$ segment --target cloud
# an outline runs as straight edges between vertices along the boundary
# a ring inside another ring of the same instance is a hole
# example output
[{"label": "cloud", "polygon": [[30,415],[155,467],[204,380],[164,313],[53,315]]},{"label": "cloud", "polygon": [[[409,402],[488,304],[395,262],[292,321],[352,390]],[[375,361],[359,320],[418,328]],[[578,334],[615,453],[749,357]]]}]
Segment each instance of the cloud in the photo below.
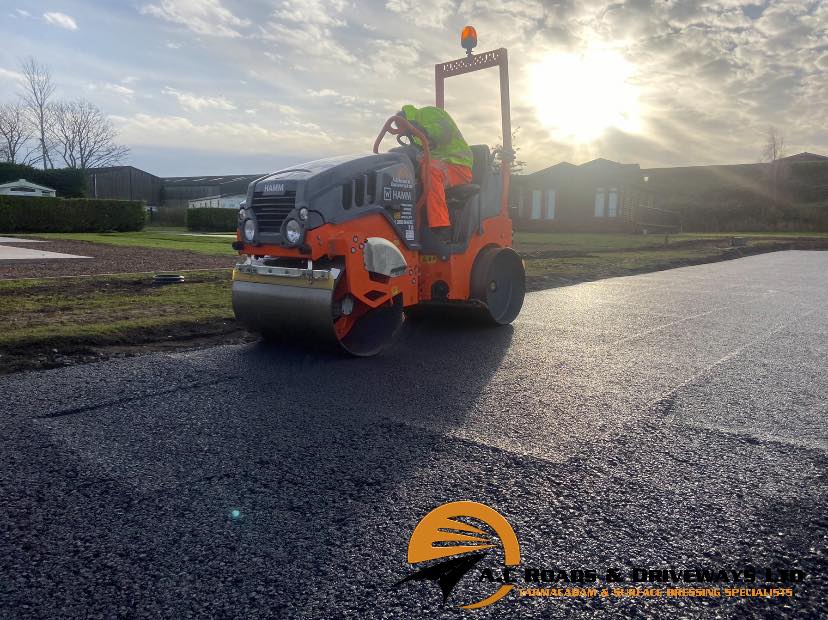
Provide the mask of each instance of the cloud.
[{"label": "cloud", "polygon": [[[785,134],[791,150],[828,151],[828,0],[499,0],[135,0],[137,21],[122,20],[120,3],[89,0],[100,20],[113,16],[111,30],[91,29],[77,9],[89,47],[103,49],[126,28],[146,42],[146,50],[114,48],[112,54],[99,55],[92,66],[81,61],[64,70],[61,56],[79,53],[59,37],[37,55],[39,60],[61,71],[61,88],[92,82],[110,112],[132,120],[139,110],[147,115],[143,123],[129,122],[139,140],[167,143],[167,137],[152,134],[177,127],[175,135],[189,144],[188,131],[220,150],[241,125],[261,128],[262,142],[280,152],[340,152],[347,147],[365,148],[385,118],[404,103],[429,104],[434,101],[433,64],[464,55],[458,40],[462,25],[475,24],[480,37],[478,52],[503,46],[509,48],[513,125],[522,127],[516,143],[533,170],[567,159],[577,163],[601,156],[648,165],[723,163],[755,160],[767,125],[774,124]],[[500,139],[497,72],[489,71],[450,80],[446,88],[447,106],[470,142],[494,144]],[[0,21],[0,32],[17,50],[37,45],[36,34],[16,31],[26,16],[12,7],[31,4],[10,1],[2,13],[19,16]],[[566,109],[584,126],[604,125],[603,129],[574,136],[559,106],[542,105],[535,94],[539,80],[550,98],[561,92],[574,99]],[[624,60],[632,69],[606,93],[599,63],[589,61],[606,53]],[[631,88],[639,105],[634,124],[618,121],[620,89]],[[18,76],[11,60],[0,77],[14,91]],[[337,119],[337,140],[328,142],[316,128],[330,127],[331,117]],[[568,76],[559,69],[538,76],[536,66],[558,67],[567,58],[572,66]],[[603,123],[593,122],[598,102],[608,105]],[[139,75],[141,86],[108,76]],[[288,135],[293,142],[276,144],[274,136]],[[221,138],[206,138],[208,129],[220,132]],[[567,88],[564,80],[581,84],[582,89]],[[40,9],[28,19],[45,20]]]},{"label": "cloud", "polygon": [[182,107],[188,110],[196,111],[209,109],[220,110],[235,110],[236,106],[230,101],[223,97],[210,97],[200,96],[190,93],[184,92],[168,87],[163,89],[162,93],[174,96]]},{"label": "cloud", "polygon": [[197,34],[211,36],[232,38],[241,36],[239,29],[250,25],[250,21],[239,17],[221,4],[220,0],[163,0],[158,4],[144,5],[141,9],[142,13],[166,20],[183,26]]},{"label": "cloud", "polygon": [[311,149],[332,148],[338,140],[313,124],[309,126],[293,121],[271,126],[251,121],[249,116],[242,122],[209,122],[199,123],[185,117],[170,115],[151,115],[142,113],[131,117],[117,116],[111,117],[119,131],[120,138],[125,142],[132,145],[178,148],[183,144],[199,150],[241,153],[260,152],[302,153],[319,152]]},{"label": "cloud", "polygon": [[69,30],[73,31],[78,29],[76,21],[70,16],[60,12],[48,12],[43,14],[43,17],[46,22],[52,25]]},{"label": "cloud", "polygon": [[[310,56],[317,62],[341,64],[357,62],[357,58],[353,52],[337,38],[338,32],[345,31],[348,24],[342,13],[350,6],[345,0],[282,0],[260,29],[259,38],[276,46],[272,51],[265,51],[265,54],[275,53],[279,56],[292,53],[297,59],[305,60]],[[297,63],[296,69],[302,71],[305,67]]]},{"label": "cloud", "polygon": [[23,83],[25,79],[24,75],[20,72],[0,67],[0,79],[8,79]]},{"label": "cloud", "polygon": [[[98,84],[90,84],[86,87],[90,90],[100,90],[112,93],[116,95],[120,95],[127,98],[131,97],[135,94],[134,90],[122,84],[114,84],[111,82],[103,82]],[[125,83],[130,83],[126,80],[124,80]]]},{"label": "cloud", "polygon": [[401,16],[406,20],[412,21],[415,25],[433,28],[442,28],[449,17],[455,14],[457,4],[452,0],[388,0],[385,5],[386,9]]},{"label": "cloud", "polygon": [[340,17],[348,5],[344,0],[283,0],[273,14],[274,18],[300,24],[314,24],[328,26],[346,26],[346,21]]}]

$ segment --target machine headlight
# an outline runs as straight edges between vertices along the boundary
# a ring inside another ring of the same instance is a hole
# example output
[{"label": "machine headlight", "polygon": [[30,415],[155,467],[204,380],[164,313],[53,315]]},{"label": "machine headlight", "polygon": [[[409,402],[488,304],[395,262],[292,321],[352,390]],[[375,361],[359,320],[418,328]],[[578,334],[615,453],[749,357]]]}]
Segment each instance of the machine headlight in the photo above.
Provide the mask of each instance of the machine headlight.
[{"label": "machine headlight", "polygon": [[239,221],[243,221],[245,219],[246,215],[245,209],[241,207],[238,213],[238,217]]},{"label": "machine headlight", "polygon": [[286,224],[285,228],[286,238],[289,243],[294,244],[298,243],[301,238],[302,234],[302,230],[300,225],[298,221],[294,219],[290,219]]},{"label": "machine headlight", "polygon": [[248,219],[244,221],[243,228],[243,232],[244,238],[248,241],[253,241],[256,233],[256,223],[252,220]]},{"label": "machine headlight", "polygon": [[300,220],[304,221],[308,219],[308,215],[309,213],[307,208],[305,207],[301,207],[303,208],[300,208],[298,213]]}]

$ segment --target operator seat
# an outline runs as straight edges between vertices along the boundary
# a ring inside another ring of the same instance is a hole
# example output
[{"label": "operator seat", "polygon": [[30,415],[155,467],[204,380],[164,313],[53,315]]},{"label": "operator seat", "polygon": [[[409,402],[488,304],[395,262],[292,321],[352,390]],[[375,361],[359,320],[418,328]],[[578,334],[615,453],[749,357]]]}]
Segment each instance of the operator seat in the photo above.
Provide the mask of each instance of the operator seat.
[{"label": "operator seat", "polygon": [[451,221],[451,243],[461,243],[467,239],[475,222],[480,222],[481,198],[485,191],[491,171],[491,155],[487,145],[473,145],[469,147],[473,154],[472,177],[471,183],[451,187],[446,190],[446,199]]},{"label": "operator seat", "polygon": [[474,145],[470,146],[473,155],[472,180],[470,184],[457,185],[446,190],[446,196],[447,204],[450,209],[458,209],[463,207],[469,199],[478,194],[485,189],[486,182],[488,178],[491,165],[490,160],[490,152],[487,145]]}]

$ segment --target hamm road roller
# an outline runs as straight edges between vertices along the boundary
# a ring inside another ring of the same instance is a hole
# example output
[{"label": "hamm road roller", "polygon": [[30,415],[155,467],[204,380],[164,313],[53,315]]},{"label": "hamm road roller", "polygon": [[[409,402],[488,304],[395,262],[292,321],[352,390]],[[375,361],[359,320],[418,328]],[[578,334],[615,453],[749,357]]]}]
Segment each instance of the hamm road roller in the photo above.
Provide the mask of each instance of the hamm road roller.
[{"label": "hamm road roller", "polygon": [[[354,356],[371,356],[388,346],[408,314],[428,315],[428,310],[451,307],[502,326],[513,321],[522,307],[525,290],[524,262],[512,248],[512,225],[508,211],[510,164],[512,158],[507,49],[503,48],[475,55],[476,32],[466,27],[462,39],[466,57],[436,65],[436,107],[444,108],[444,79],[488,68],[499,67],[503,146],[500,170],[493,169],[491,150],[485,145],[473,145],[472,182],[445,190],[451,223],[449,235],[436,235],[428,225],[425,202],[428,191],[430,154],[428,137],[399,114],[388,119],[376,139],[372,153],[328,158],[290,167],[252,182],[240,211],[235,248],[243,258],[233,271],[232,298],[236,319],[266,339],[323,340],[337,345]],[[396,137],[397,146],[380,154],[380,144],[388,133]]]}]

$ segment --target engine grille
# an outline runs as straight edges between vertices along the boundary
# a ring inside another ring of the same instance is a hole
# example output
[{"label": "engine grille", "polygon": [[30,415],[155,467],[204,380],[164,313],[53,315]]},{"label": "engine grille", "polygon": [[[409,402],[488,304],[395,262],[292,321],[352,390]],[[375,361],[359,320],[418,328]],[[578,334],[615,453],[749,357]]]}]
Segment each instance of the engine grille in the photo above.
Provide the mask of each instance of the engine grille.
[{"label": "engine grille", "polygon": [[258,192],[254,193],[251,207],[256,217],[258,225],[258,230],[263,233],[279,233],[283,222],[295,205],[296,198],[295,191],[291,191],[279,196],[265,196]]}]

